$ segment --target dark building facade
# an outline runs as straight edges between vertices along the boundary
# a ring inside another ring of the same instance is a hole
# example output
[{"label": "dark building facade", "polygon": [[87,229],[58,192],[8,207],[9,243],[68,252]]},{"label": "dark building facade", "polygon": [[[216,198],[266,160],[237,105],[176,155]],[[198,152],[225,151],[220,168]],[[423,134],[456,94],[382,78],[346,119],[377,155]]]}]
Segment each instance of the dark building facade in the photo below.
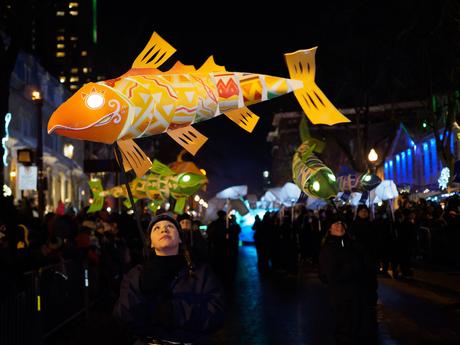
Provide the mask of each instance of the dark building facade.
[{"label": "dark building facade", "polygon": [[37,9],[43,13],[36,17],[32,32],[37,37],[32,37],[31,47],[33,52],[40,57],[45,68],[53,75],[66,87],[74,92],[85,83],[96,80],[94,73],[94,47],[97,41],[97,0],[58,0],[52,2],[51,6],[40,8],[40,2],[36,3]]}]

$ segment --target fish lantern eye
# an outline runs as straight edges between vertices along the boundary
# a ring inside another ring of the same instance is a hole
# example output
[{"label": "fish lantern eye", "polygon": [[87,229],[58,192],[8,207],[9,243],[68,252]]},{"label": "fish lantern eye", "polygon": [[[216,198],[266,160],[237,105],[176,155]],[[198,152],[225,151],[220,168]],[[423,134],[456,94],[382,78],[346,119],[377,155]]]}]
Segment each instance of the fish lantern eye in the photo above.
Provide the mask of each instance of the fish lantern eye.
[{"label": "fish lantern eye", "polygon": [[98,93],[93,93],[88,96],[86,100],[86,105],[91,109],[97,109],[101,107],[104,103],[104,96]]},{"label": "fish lantern eye", "polygon": [[369,175],[365,175],[364,180],[365,182],[369,182],[371,180],[371,176]]},{"label": "fish lantern eye", "polygon": [[314,181],[312,185],[313,190],[317,192],[320,190],[320,183],[318,181]]},{"label": "fish lantern eye", "polygon": [[190,179],[190,175],[187,174],[182,177],[182,182],[186,182],[185,183],[189,182],[191,178]]},{"label": "fish lantern eye", "polygon": [[329,179],[334,182],[336,181],[336,178],[334,174],[330,174],[329,172],[328,177]]}]

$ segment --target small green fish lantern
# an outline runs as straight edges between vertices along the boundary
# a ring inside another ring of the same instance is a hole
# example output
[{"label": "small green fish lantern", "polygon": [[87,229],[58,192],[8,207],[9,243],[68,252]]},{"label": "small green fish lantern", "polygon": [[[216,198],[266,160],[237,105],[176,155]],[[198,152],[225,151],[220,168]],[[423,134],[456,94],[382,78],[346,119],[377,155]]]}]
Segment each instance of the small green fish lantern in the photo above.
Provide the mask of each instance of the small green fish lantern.
[{"label": "small green fish lantern", "polygon": [[292,165],[293,181],[304,193],[311,197],[326,199],[334,198],[338,192],[338,185],[336,177],[330,168],[329,168],[313,154],[315,148],[315,144],[311,144],[311,140],[306,140],[298,147],[294,155]]},{"label": "small green fish lantern", "polygon": [[359,183],[360,189],[367,191],[370,191],[377,187],[381,182],[381,179],[375,174],[371,172],[365,172],[359,176]]}]

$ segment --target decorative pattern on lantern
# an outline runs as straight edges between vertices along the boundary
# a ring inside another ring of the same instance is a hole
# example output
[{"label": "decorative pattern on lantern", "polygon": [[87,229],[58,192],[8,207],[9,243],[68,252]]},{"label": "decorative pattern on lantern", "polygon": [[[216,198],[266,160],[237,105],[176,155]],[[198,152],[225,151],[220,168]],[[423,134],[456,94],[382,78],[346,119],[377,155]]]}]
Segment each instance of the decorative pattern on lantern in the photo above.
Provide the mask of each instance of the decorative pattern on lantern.
[{"label": "decorative pattern on lantern", "polygon": [[[176,199],[176,206],[174,212],[182,214],[186,198],[194,194],[208,182],[207,178],[201,174],[189,173],[177,173],[173,171],[167,166],[154,159],[151,169],[151,173],[140,178],[136,178],[130,182],[130,186],[133,196],[134,202],[140,199],[151,199],[156,207],[167,200],[170,196]],[[128,198],[128,194],[125,185],[116,186],[108,190],[103,190],[100,180],[94,180],[89,182],[90,189],[92,190],[94,200],[89,209],[88,213],[96,212],[102,209],[104,202],[104,198],[108,196]],[[128,199],[124,201],[127,207],[132,207]],[[150,207],[153,204],[149,203]]]},{"label": "decorative pattern on lantern", "polygon": [[319,159],[313,153],[315,146],[311,144],[310,140],[307,140],[298,147],[293,157],[292,166],[293,181],[303,192],[309,196],[324,199],[329,199],[335,197],[338,192],[338,186],[336,177],[330,168],[329,168]]},{"label": "decorative pattern on lantern", "polygon": [[110,144],[117,142],[123,155],[123,165],[126,170],[134,169],[139,178],[149,169],[151,163],[139,147],[132,140],[136,138],[157,135],[165,132],[180,145],[192,154],[196,153],[208,139],[191,126],[195,123],[210,119],[222,113],[248,132],[252,131],[260,118],[246,107],[290,92],[294,93],[304,111],[312,123],[332,125],[350,120],[337,110],[315,83],[315,58],[316,48],[301,50],[285,55],[291,79],[248,73],[230,72],[215,63],[212,56],[199,68],[178,62],[169,70],[164,72],[157,69],[176,51],[173,47],[157,34],[153,33],[147,45],[134,62],[131,69],[121,76],[115,79],[86,84],[56,110],[51,117],[48,124],[48,132],[74,138]]}]

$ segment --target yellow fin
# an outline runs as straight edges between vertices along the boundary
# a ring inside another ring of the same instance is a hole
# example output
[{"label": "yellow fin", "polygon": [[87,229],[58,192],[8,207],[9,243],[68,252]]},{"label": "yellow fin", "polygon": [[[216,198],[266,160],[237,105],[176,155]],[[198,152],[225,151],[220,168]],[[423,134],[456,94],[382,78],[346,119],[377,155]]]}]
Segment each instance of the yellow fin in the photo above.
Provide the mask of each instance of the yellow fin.
[{"label": "yellow fin", "polygon": [[193,65],[185,65],[183,64],[179,61],[178,60],[170,70],[163,72],[166,74],[171,74],[188,73],[192,73],[197,71]]},{"label": "yellow fin", "polygon": [[188,126],[182,127],[172,130],[168,130],[167,134],[180,145],[190,153],[194,155],[208,139],[208,138],[199,132],[194,128],[190,125]]},{"label": "yellow fin", "polygon": [[246,107],[242,107],[244,108],[240,108],[224,112],[224,114],[239,126],[247,131],[251,133],[255,127],[259,119],[259,117]]},{"label": "yellow fin", "polygon": [[149,41],[143,50],[138,56],[134,62],[131,68],[157,68],[163,64],[167,59],[173,55],[176,49],[173,47],[155,32],[154,32],[151,37]]},{"label": "yellow fin", "polygon": [[350,122],[350,120],[338,111],[338,110],[329,100],[315,83],[315,59],[316,47],[310,49],[297,51],[293,53],[285,54],[285,57],[291,79],[297,80],[303,82],[303,87],[295,90],[294,93],[304,112],[313,124],[323,124],[332,125],[345,122]]},{"label": "yellow fin", "polygon": [[224,66],[217,65],[214,61],[214,59],[212,55],[205,61],[205,62],[197,71],[197,72],[202,73],[221,72],[225,72],[226,70]]},{"label": "yellow fin", "polygon": [[137,177],[142,177],[149,169],[152,165],[152,163],[142,150],[131,138],[127,140],[121,140],[117,141],[118,146],[122,153],[123,167],[125,171],[134,170]]}]

